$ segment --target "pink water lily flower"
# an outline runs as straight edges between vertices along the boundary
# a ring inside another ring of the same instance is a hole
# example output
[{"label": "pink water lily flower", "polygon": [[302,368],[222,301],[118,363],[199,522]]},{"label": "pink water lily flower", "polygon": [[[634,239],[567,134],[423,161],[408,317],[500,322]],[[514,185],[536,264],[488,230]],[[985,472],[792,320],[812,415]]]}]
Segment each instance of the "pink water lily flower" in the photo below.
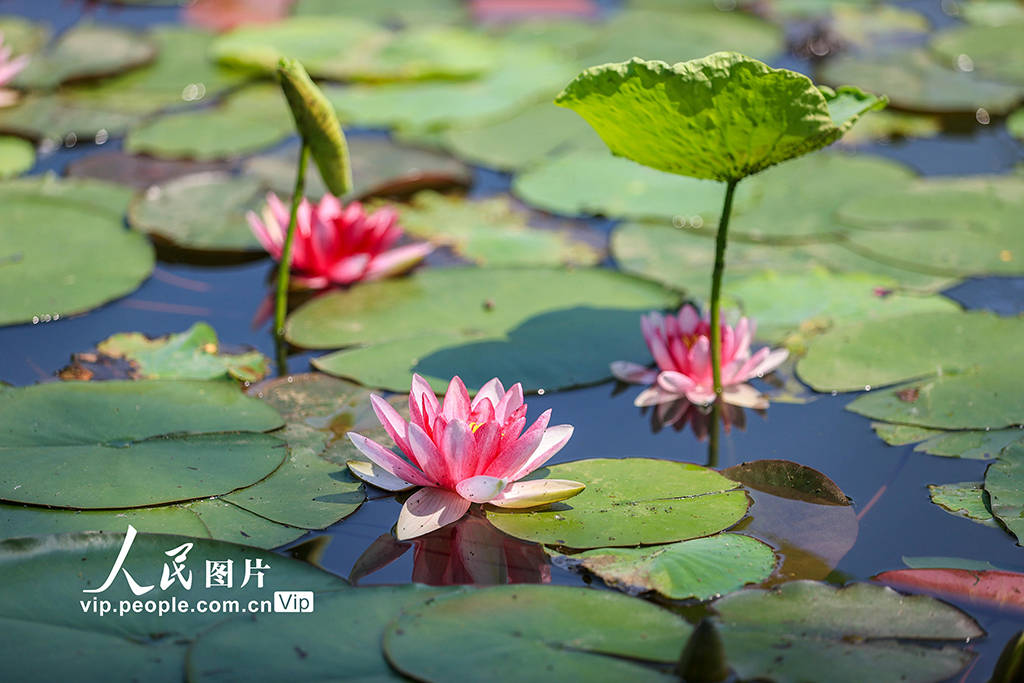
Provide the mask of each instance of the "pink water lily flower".
[{"label": "pink water lily flower", "polygon": [[[346,285],[359,281],[375,280],[403,273],[411,269],[433,250],[432,244],[420,243],[391,248],[404,233],[397,223],[397,213],[387,206],[368,214],[359,202],[351,202],[346,206],[335,196],[326,193],[316,206],[304,198],[299,208],[292,257],[292,268],[298,275],[297,282],[315,290],[325,288],[332,284]],[[251,229],[265,249],[277,260],[281,258],[289,221],[289,209],[274,193],[268,193],[266,207],[261,218],[251,211],[247,215]]]},{"label": "pink water lily flower", "polygon": [[18,92],[1,88],[8,83],[23,70],[30,60],[26,54],[12,59],[12,48],[8,45],[4,45],[4,35],[0,30],[0,108],[15,103],[18,98]]},{"label": "pink water lily flower", "polygon": [[[657,365],[657,370],[626,361],[613,362],[610,369],[615,377],[625,382],[652,384],[634,400],[638,407],[660,404],[684,398],[697,405],[712,403],[715,398],[712,374],[710,346],[711,326],[707,316],[702,318],[692,305],[686,304],[675,316],[654,312],[642,317],[641,326],[646,343]],[[751,354],[750,345],[756,325],[744,317],[733,327],[721,324],[723,401],[734,405],[753,408],[766,408],[769,401],[746,381],[775,370],[788,356],[788,350],[763,348]]]},{"label": "pink water lily flower", "polygon": [[526,431],[526,410],[521,383],[506,391],[496,377],[485,384],[472,400],[458,375],[451,380],[442,404],[427,382],[415,374],[409,396],[410,421],[405,421],[387,400],[371,395],[372,409],[404,457],[361,435],[349,432],[349,439],[372,462],[348,461],[349,468],[356,476],[376,486],[393,491],[422,487],[404,503],[395,532],[400,541],[420,536],[461,519],[473,503],[485,503],[504,508],[527,508],[563,500],[584,490],[584,483],[550,479],[518,481],[542,466],[566,444],[574,429],[569,425],[548,426],[551,410],[545,411]]}]

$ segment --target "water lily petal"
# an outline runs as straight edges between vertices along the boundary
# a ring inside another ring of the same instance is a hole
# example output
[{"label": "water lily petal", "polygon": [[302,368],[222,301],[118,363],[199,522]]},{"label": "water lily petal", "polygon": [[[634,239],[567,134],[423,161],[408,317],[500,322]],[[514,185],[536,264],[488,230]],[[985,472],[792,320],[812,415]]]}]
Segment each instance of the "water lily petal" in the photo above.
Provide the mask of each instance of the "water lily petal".
[{"label": "water lily petal", "polygon": [[493,409],[498,405],[505,392],[503,385],[497,377],[490,380],[481,387],[472,401],[471,405],[471,409],[475,410],[480,404],[485,399],[489,401]]},{"label": "water lily petal", "polygon": [[610,364],[610,369],[613,376],[618,380],[629,383],[642,384],[649,384],[655,380],[657,376],[657,371],[641,365],[627,361],[615,361]]},{"label": "water lily petal", "polygon": [[516,383],[500,398],[495,408],[495,415],[497,420],[504,422],[508,420],[510,416],[522,407],[524,402],[524,393],[521,383]]},{"label": "water lily petal", "polygon": [[751,370],[752,377],[759,377],[771,372],[777,368],[788,358],[789,354],[788,350],[784,349],[774,349],[766,357]]},{"label": "water lily petal", "polygon": [[680,394],[668,391],[655,384],[642,391],[634,400],[634,406],[639,407],[645,407],[675,401],[681,398]]},{"label": "water lily petal", "polygon": [[417,243],[399,247],[382,253],[372,258],[363,279],[368,280],[374,280],[394,276],[407,272],[418,264],[430,253],[434,250],[434,246],[428,243]]},{"label": "water lily petal", "polygon": [[406,422],[388,401],[375,394],[371,394],[370,399],[372,407],[378,419],[399,449],[407,455],[411,453],[407,437],[407,430],[408,426]]},{"label": "water lily petal", "polygon": [[570,425],[565,424],[546,428],[540,443],[535,450],[524,463],[509,476],[509,480],[515,481],[531,473],[543,465],[562,449],[573,434],[574,428]]},{"label": "water lily petal", "polygon": [[460,377],[456,375],[451,380],[445,394],[442,406],[442,413],[445,418],[449,420],[458,418],[463,420],[468,419],[470,410],[470,402],[468,392]]},{"label": "water lily petal", "polygon": [[697,383],[691,378],[681,373],[672,371],[665,371],[657,375],[657,383],[660,388],[675,395],[680,396],[695,388]]},{"label": "water lily petal", "polygon": [[690,304],[686,304],[680,310],[678,314],[678,318],[683,335],[690,335],[694,334],[701,320],[700,316],[695,307]]},{"label": "water lily petal", "polygon": [[459,495],[475,503],[485,503],[501,494],[507,484],[507,480],[485,475],[477,475],[461,480],[455,488]]},{"label": "water lily petal", "polygon": [[722,396],[723,401],[732,405],[755,409],[763,409],[768,407],[769,402],[765,396],[751,385],[747,384],[737,384],[724,388]]},{"label": "water lily petal", "polygon": [[422,469],[430,478],[434,479],[434,483],[444,486],[454,485],[455,482],[448,477],[448,468],[438,448],[424,430],[419,425],[410,423],[407,432],[409,444],[412,454]]},{"label": "water lily petal", "polygon": [[413,494],[403,505],[396,527],[396,536],[398,540],[406,540],[424,535],[462,518],[469,509],[471,502],[453,491],[438,488],[426,487]]},{"label": "water lily petal", "polygon": [[476,464],[476,446],[475,437],[471,428],[466,422],[460,419],[453,419],[446,424],[441,442],[441,454],[447,466],[450,478],[455,481],[460,481],[474,472]]},{"label": "water lily petal", "polygon": [[504,447],[486,468],[483,473],[512,480],[511,473],[519,469],[531,456],[535,452],[542,440],[550,418],[551,410],[549,409],[542,414],[518,439]]},{"label": "water lily petal", "polygon": [[348,460],[346,464],[351,473],[359,479],[381,489],[394,492],[409,490],[417,486],[395,476],[374,463],[360,460]]},{"label": "water lily petal", "polygon": [[389,473],[411,484],[423,486],[429,486],[434,484],[424,473],[389,450],[374,441],[354,432],[349,432],[348,437],[356,447],[361,452],[374,463]]},{"label": "water lily petal", "polygon": [[490,505],[505,508],[529,508],[561,501],[576,495],[585,489],[585,484],[570,480],[548,479],[521,481],[510,484],[500,495],[489,501]]},{"label": "water lily petal", "polygon": [[714,391],[711,387],[702,386],[698,386],[686,392],[685,397],[692,403],[699,406],[710,404],[716,399],[716,395]]},{"label": "water lily petal", "polygon": [[433,423],[439,405],[436,395],[428,382],[418,374],[413,374],[410,395],[410,412],[420,418],[412,421],[422,427]]}]

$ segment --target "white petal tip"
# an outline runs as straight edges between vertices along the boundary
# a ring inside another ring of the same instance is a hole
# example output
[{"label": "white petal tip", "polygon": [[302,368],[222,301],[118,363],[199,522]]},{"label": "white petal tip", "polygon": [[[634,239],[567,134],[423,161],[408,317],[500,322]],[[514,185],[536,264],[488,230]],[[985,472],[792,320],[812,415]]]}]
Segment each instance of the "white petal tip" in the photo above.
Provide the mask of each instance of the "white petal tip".
[{"label": "white petal tip", "polygon": [[388,491],[395,492],[414,489],[416,485],[405,481],[384,470],[375,464],[370,462],[358,460],[348,460],[346,464],[350,472],[359,479],[378,488]]}]

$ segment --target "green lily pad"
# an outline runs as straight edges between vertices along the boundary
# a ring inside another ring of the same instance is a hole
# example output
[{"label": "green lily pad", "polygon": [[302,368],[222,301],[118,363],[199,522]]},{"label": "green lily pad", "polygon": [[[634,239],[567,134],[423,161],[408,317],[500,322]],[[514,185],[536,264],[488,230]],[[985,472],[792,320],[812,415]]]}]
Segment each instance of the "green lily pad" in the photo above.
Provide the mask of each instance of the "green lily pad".
[{"label": "green lily pad", "polygon": [[34,145],[17,137],[5,136],[0,136],[0,179],[4,179],[19,175],[30,169],[34,165],[36,157]]},{"label": "green lily pad", "polygon": [[830,8],[827,25],[833,36],[843,47],[868,50],[879,44],[888,45],[924,37],[931,31],[931,24],[923,14],[909,9],[885,5],[859,5],[841,1]]},{"label": "green lily pad", "polygon": [[903,596],[887,588],[869,584],[855,584],[842,588],[816,582],[796,581],[771,590],[752,589],[735,592],[713,603],[716,625],[724,643],[727,661],[741,679],[762,678],[784,683],[816,679],[827,669],[830,680],[840,683],[862,681],[867,671],[881,679],[925,682],[943,680],[954,675],[969,664],[974,655],[955,645],[985,634],[972,618],[954,607],[928,596]]},{"label": "green lily pad", "polygon": [[[388,196],[409,194],[424,189],[449,189],[453,187],[468,187],[471,183],[471,173],[465,165],[443,154],[396,143],[389,139],[373,137],[354,137],[348,139],[353,175],[353,188],[345,199],[353,199],[384,195]],[[253,157],[245,162],[244,169],[247,175],[254,176],[279,195],[290,195],[293,189],[299,154],[299,145],[290,145],[273,152]],[[317,169],[313,166],[307,168],[306,197],[319,198],[327,191]]]},{"label": "green lily pad", "polygon": [[[149,275],[154,265],[154,250],[144,236],[124,230],[122,221],[124,189],[93,181],[88,183],[59,181],[49,177],[4,182],[0,187],[4,200],[0,209],[0,288],[9,293],[0,304],[0,325],[52,319],[86,311],[135,290]],[[63,245],[60,250],[53,249],[55,244]]]},{"label": "green lily pad", "polygon": [[161,381],[113,382],[93,383],[55,383],[13,389],[0,393],[0,458],[4,463],[0,492],[1,500],[69,508],[129,508],[205,497],[228,492],[257,482],[279,466],[288,454],[279,439],[261,432],[279,427],[283,422],[273,409],[241,394],[234,382]]},{"label": "green lily pad", "polygon": [[777,497],[827,506],[850,506],[850,500],[832,480],[822,473],[812,468],[791,461],[774,459],[763,459],[732,466],[722,471],[723,475],[756,491],[767,493]]},{"label": "green lily pad", "polygon": [[238,353],[224,352],[219,348],[216,332],[208,323],[199,322],[183,332],[156,338],[150,338],[138,332],[121,333],[113,335],[97,344],[96,351],[106,358],[125,360],[133,370],[131,379],[221,379],[229,376],[240,381],[253,382],[263,378],[269,371],[269,359],[257,350]]},{"label": "green lily pad", "polygon": [[[105,581],[123,544],[124,534],[86,533],[4,541],[0,546],[0,573],[3,589],[0,593],[0,620],[20,637],[6,640],[0,651],[5,660],[7,675],[20,680],[30,679],[104,681],[137,677],[158,681],[181,681],[184,675],[187,646],[203,631],[224,618],[223,614],[196,610],[163,614],[130,612],[121,617],[81,610],[79,602],[92,603],[93,597],[111,601],[115,609],[121,600],[188,600],[191,606],[199,599],[229,598],[244,606],[252,600],[270,600],[275,590],[312,590],[322,599],[326,592],[346,589],[344,581],[303,562],[250,547],[208,540],[175,536],[140,534],[135,538],[123,567],[139,584],[155,588],[142,596],[133,595],[122,575],[104,592],[94,596],[82,593],[83,588],[95,589]],[[192,574],[191,591],[176,581],[166,590],[160,590],[161,568],[172,560],[164,553],[185,543],[193,544],[185,559],[185,574]],[[204,588],[205,560],[232,560],[234,587],[222,594]],[[240,588],[247,561],[268,566],[261,589],[254,580]],[[28,602],[38,603],[27,610]]]},{"label": "green lily pad", "polygon": [[299,60],[311,75],[318,78],[375,81],[445,78],[471,78],[487,72],[498,63],[498,49],[482,36],[460,28],[420,25],[395,33],[357,18],[334,16],[302,16],[275,23],[242,27],[218,39],[211,48],[211,55],[223,64],[267,72],[276,70],[279,58],[287,57]]},{"label": "green lily pad", "polygon": [[[663,62],[634,59],[628,62],[594,67],[583,72],[555,99],[557,104],[573,109],[590,123],[614,153],[659,170],[702,179],[735,181],[778,163],[824,147],[839,139],[865,112],[884,106],[885,100],[850,88],[821,91],[805,76],[792,71],[772,69],[761,62],[739,54],[725,52],[671,66]],[[708,130],[719,132],[709,137]]]},{"label": "green lily pad", "polygon": [[578,117],[549,103],[540,103],[493,122],[447,129],[441,133],[441,143],[459,157],[471,162],[501,170],[516,171],[543,161],[551,157],[581,149],[599,151],[604,149],[603,144],[591,128]]},{"label": "green lily pad", "polygon": [[149,188],[135,199],[129,209],[128,218],[133,228],[162,238],[181,247],[197,250],[224,251],[262,251],[262,247],[250,229],[245,217],[247,210],[259,211],[264,201],[264,193],[259,180],[243,176],[233,176],[226,173],[210,172],[184,176]]},{"label": "green lily pad", "polygon": [[989,466],[985,474],[984,489],[989,495],[992,514],[1018,539],[1018,545],[1024,544],[1024,482],[1024,443],[1019,442],[1004,449],[997,460]]},{"label": "green lily pad", "polygon": [[151,157],[131,155],[115,150],[92,154],[72,161],[65,168],[66,176],[70,178],[87,178],[109,182],[137,189],[145,189],[190,174],[209,171],[227,171],[231,166],[226,162],[197,162],[185,160],[156,159]]},{"label": "green lily pad", "polygon": [[1008,117],[1006,122],[1007,128],[1011,134],[1019,140],[1024,140],[1024,108],[1015,111]]},{"label": "green lily pad", "polygon": [[978,25],[957,27],[942,32],[934,36],[930,45],[937,56],[951,64],[955,64],[961,55],[968,55],[971,66],[980,76],[1018,85],[1024,87],[1024,58],[1018,49],[1020,24],[1010,23],[1002,26],[984,26]]},{"label": "green lily pad", "polygon": [[75,25],[60,35],[52,45],[34,54],[28,65],[13,81],[20,88],[37,89],[52,89],[65,82],[112,75],[143,65],[151,61],[156,55],[157,47],[143,35],[123,28],[82,22]]},{"label": "green lily pad", "polygon": [[275,379],[250,389],[250,395],[257,395],[281,413],[286,422],[285,430],[276,434],[288,443],[289,455],[281,467],[264,480],[252,486],[225,496],[224,500],[273,521],[306,529],[323,529],[355,512],[366,498],[361,482],[352,477],[345,465],[333,463],[322,457],[331,442],[339,440],[349,441],[344,435],[360,414],[371,412],[368,393],[364,389],[343,381],[321,375],[309,374]]},{"label": "green lily pad", "polygon": [[916,446],[915,450],[938,456],[957,457],[968,459],[989,460],[996,458],[1006,446],[1024,437],[1024,433],[1019,427],[1001,430],[986,430],[945,432],[930,438]]},{"label": "green lily pad", "polygon": [[[460,680],[501,683],[526,680],[595,680],[668,681],[679,679],[636,661],[674,662],[692,628],[676,615],[646,602],[618,594],[571,587],[523,585],[494,587],[441,597],[416,607],[409,607],[385,632],[383,644],[386,657],[399,671],[424,681],[451,681],[452,671],[458,671]],[[457,636],[460,647],[450,647]]]},{"label": "green lily pad", "polygon": [[528,512],[488,509],[487,518],[499,529],[517,538],[556,546],[581,549],[666,543],[707,536],[729,528],[745,515],[749,504],[747,496],[736,484],[714,471],[692,464],[640,458],[620,459],[589,459],[543,468],[534,478],[556,478],[584,482],[588,488],[568,502]]},{"label": "green lily pad", "polygon": [[854,146],[873,142],[903,139],[915,139],[934,138],[942,132],[942,122],[938,116],[890,111],[879,111],[865,118],[843,136],[838,144],[845,146]]},{"label": "green lily pad", "polygon": [[22,98],[16,106],[0,109],[0,131],[27,137],[37,140],[44,139],[71,145],[81,141],[105,140],[112,136],[119,135],[141,122],[142,115],[99,103],[84,102],[63,93],[58,94],[30,95]]},{"label": "green lily pad", "polygon": [[936,485],[928,485],[930,498],[933,503],[951,514],[978,522],[987,526],[998,526],[989,508],[984,502],[984,491],[982,482],[961,482],[952,484]]},{"label": "green lily pad", "polygon": [[404,0],[380,0],[370,3],[359,0],[297,0],[291,12],[296,16],[337,16],[352,17],[384,24],[420,25],[426,23],[458,23],[466,19],[466,6],[461,0],[420,0],[415,3],[409,3]]},{"label": "green lily pad", "polygon": [[12,504],[0,504],[0,517],[4,538],[13,538],[61,533],[89,531],[108,531],[122,534],[129,523],[143,533],[164,533],[202,538],[209,537],[209,531],[194,511],[187,505],[176,505],[118,510],[97,510],[73,511]]},{"label": "green lily pad", "polygon": [[144,114],[148,114],[170,106],[199,101],[208,101],[226,90],[244,82],[248,77],[246,73],[219,66],[206,57],[215,34],[193,28],[165,25],[155,27],[148,36],[159,48],[157,59],[145,67],[100,82],[79,85],[66,91],[69,101],[81,107]]},{"label": "green lily pad", "polygon": [[[405,279],[368,283],[344,292],[332,292],[311,301],[290,315],[286,330],[289,341],[304,348],[334,348],[359,344],[363,346],[314,359],[315,366],[328,373],[357,379],[366,385],[407,392],[413,372],[419,372],[441,392],[453,374],[459,374],[469,386],[478,386],[497,375],[510,384],[521,381],[527,390],[551,389],[596,382],[608,376],[608,358],[643,357],[644,342],[633,326],[639,312],[673,306],[677,297],[659,287],[605,270],[581,268],[567,271],[541,268],[503,269],[427,269]],[[587,345],[552,346],[550,339],[574,339],[586,329]]]},{"label": "green lily pad", "polygon": [[236,157],[260,150],[283,140],[293,132],[294,126],[289,114],[286,102],[279,89],[271,86],[252,86],[228,97],[217,107],[162,116],[131,131],[125,141],[125,150],[132,153],[142,153],[163,158],[187,158],[201,161]]},{"label": "green lily pad", "polygon": [[580,567],[600,577],[610,585],[633,595],[652,590],[671,599],[709,599],[738,589],[749,583],[759,583],[771,575],[777,563],[774,551],[761,541],[739,534],[726,533],[708,537],[652,547],[590,550],[577,555],[556,557],[555,561],[570,567]]},{"label": "green lily pad", "polygon": [[249,511],[227,501],[225,497],[202,500],[187,504],[186,507],[196,514],[207,530],[207,536],[221,540],[264,548],[275,548],[297,540],[308,533],[307,529],[284,525]]},{"label": "green lily pad", "polygon": [[882,276],[857,273],[832,274],[818,267],[807,272],[782,274],[771,272],[751,276],[729,283],[725,289],[726,294],[738,301],[744,314],[757,321],[757,338],[771,342],[780,341],[810,320],[819,329],[867,320],[877,320],[924,312],[959,311],[959,306],[953,301],[940,296],[928,296],[888,292],[899,286],[898,282]]},{"label": "green lily pad", "polygon": [[984,79],[977,74],[955,70],[952,65],[939,64],[924,51],[915,49],[902,49],[868,54],[841,56],[829,60],[823,65],[822,78],[827,83],[853,82],[873,91],[888,94],[894,107],[915,111],[946,113],[973,113],[981,107],[993,114],[1007,113],[1022,96],[1021,88]]},{"label": "green lily pad", "polygon": [[445,589],[429,588],[414,584],[394,587],[373,587],[341,591],[316,597],[314,613],[287,615],[255,615],[229,619],[203,634],[189,650],[188,665],[189,679],[196,681],[223,681],[243,679],[304,678],[312,680],[336,678],[343,671],[346,678],[370,681],[405,680],[390,668],[380,648],[382,634],[392,620],[406,608],[449,592]]},{"label": "green lily pad", "polygon": [[36,23],[17,15],[1,15],[0,20],[0,30],[3,34],[4,45],[11,47],[13,56],[35,52],[48,42],[50,35],[50,31],[44,24]]},{"label": "green lily pad", "polygon": [[477,124],[506,116],[521,108],[551,98],[576,71],[576,65],[546,50],[521,48],[517,50],[509,49],[502,53],[499,65],[487,74],[472,81],[448,82],[394,83],[375,86],[363,85],[325,88],[325,93],[335,107],[342,122],[367,127],[402,127],[416,130]]},{"label": "green lily pad", "polygon": [[551,230],[545,230],[529,227],[527,214],[515,211],[507,197],[499,196],[477,201],[468,201],[425,191],[412,198],[410,207],[400,209],[400,223],[409,234],[449,246],[459,255],[481,265],[494,266],[524,266],[593,265],[600,260],[600,254],[588,245],[571,240],[567,235]]},{"label": "green lily pad", "polygon": [[1024,275],[1024,236],[1007,226],[1001,233],[990,233],[974,230],[950,229],[929,231],[875,232],[859,232],[850,234],[849,244],[871,258],[887,261],[905,269],[954,277],[993,275]]},{"label": "green lily pad", "polygon": [[900,446],[918,442],[938,434],[947,434],[943,430],[907,425],[893,424],[882,422],[873,422],[871,425],[877,436],[890,446]]}]

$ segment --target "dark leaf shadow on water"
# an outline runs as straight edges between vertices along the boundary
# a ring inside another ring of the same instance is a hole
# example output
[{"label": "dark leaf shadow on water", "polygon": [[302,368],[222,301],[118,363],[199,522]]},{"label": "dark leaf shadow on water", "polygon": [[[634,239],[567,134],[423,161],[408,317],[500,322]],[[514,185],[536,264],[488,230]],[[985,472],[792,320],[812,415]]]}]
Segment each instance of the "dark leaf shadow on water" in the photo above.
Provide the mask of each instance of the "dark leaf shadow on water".
[{"label": "dark leaf shadow on water", "polygon": [[440,349],[420,359],[411,370],[427,376],[446,377],[458,374],[468,386],[479,387],[496,375],[507,385],[520,381],[527,387],[558,389],[596,383],[610,377],[609,364],[616,360],[642,359],[648,354],[639,327],[641,309],[609,309],[581,306],[541,314],[528,319],[509,332],[505,339],[488,339]]}]

